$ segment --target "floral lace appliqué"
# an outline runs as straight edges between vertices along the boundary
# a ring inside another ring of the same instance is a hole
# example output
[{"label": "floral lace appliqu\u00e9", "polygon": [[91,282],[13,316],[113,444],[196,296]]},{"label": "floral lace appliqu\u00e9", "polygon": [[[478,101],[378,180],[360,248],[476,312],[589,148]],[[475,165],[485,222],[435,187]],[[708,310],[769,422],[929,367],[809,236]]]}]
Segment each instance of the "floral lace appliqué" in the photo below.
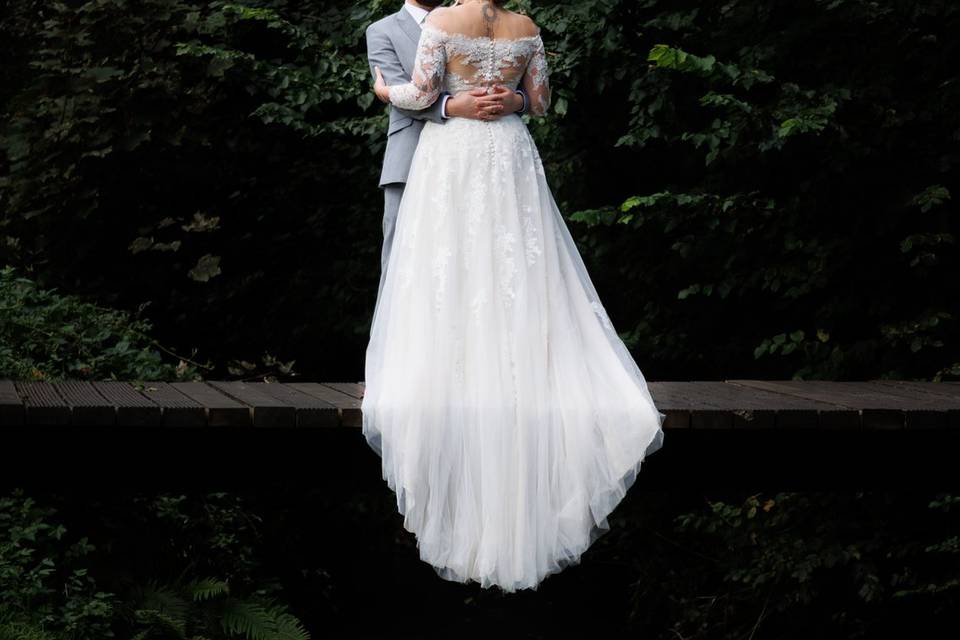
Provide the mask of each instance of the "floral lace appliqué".
[{"label": "floral lace appliqu\u00e9", "polygon": [[501,294],[504,300],[509,306],[517,295],[514,289],[514,278],[517,272],[516,260],[514,256],[516,240],[515,235],[506,228],[504,224],[497,222],[495,228],[495,235],[499,259],[499,275]]},{"label": "floral lace appliqu\u00e9", "polygon": [[530,100],[530,112],[535,115],[544,115],[550,106],[551,100],[551,91],[549,83],[549,75],[544,44],[538,35],[534,48],[528,60],[528,64],[523,80],[524,88]]},{"label": "floral lace appliqu\u00e9", "polygon": [[419,110],[431,106],[443,89],[452,94],[478,87],[490,87],[498,83],[515,90],[522,83],[528,96],[529,112],[535,115],[544,115],[550,104],[550,92],[545,49],[540,35],[515,38],[494,38],[446,32],[431,24],[428,19],[422,29],[418,45],[411,82],[390,86],[390,100],[393,105],[402,108]]},{"label": "floral lace appliqu\u00e9", "polygon": [[[531,216],[527,215],[523,217],[524,240],[526,261],[528,266],[533,266],[536,262],[537,258],[542,252],[538,242],[537,230],[534,224]],[[529,205],[525,209],[530,210]]]},{"label": "floral lace appliqu\u00e9", "polygon": [[440,246],[437,251],[432,262],[432,270],[435,283],[434,298],[435,309],[439,312],[442,308],[445,296],[448,273],[448,264],[452,251],[446,246]]},{"label": "floral lace appliqu\u00e9", "polygon": [[446,64],[446,49],[444,43],[444,34],[434,29],[424,27],[422,31],[417,50],[411,82],[390,87],[390,102],[394,105],[402,108],[419,110],[430,106],[437,98],[441,90]]}]

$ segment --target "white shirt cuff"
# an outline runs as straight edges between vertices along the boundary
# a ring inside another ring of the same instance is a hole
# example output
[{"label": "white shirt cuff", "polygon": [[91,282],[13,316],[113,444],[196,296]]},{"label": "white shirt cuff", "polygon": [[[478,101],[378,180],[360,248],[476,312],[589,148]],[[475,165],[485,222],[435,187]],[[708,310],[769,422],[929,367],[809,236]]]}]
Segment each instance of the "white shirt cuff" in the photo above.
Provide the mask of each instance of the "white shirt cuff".
[{"label": "white shirt cuff", "polygon": [[527,109],[527,97],[524,91],[515,90],[515,93],[521,95],[523,101],[523,105],[519,113],[526,113]]}]

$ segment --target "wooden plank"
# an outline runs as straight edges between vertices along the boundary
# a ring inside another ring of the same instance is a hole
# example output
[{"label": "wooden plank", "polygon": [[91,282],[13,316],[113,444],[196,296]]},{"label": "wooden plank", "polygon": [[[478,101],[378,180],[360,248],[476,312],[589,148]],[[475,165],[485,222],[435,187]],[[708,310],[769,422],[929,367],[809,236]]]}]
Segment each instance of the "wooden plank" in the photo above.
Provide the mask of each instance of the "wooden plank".
[{"label": "wooden plank", "polygon": [[733,382],[788,394],[846,407],[860,411],[862,428],[885,429],[903,429],[907,423],[906,414],[916,410],[915,405],[897,396],[882,391],[860,382],[804,380],[762,381],[737,380]]},{"label": "wooden plank", "polygon": [[668,416],[663,427],[682,428],[724,429],[733,427],[733,417],[731,413],[708,401],[686,382],[664,381],[660,382],[647,382],[657,408]]},{"label": "wooden plank", "polygon": [[257,383],[262,391],[293,406],[296,411],[296,427],[335,427],[340,425],[340,417],[337,407],[320,399],[297,390],[285,383]]},{"label": "wooden plank", "polygon": [[687,383],[688,387],[688,392],[700,398],[702,402],[709,404],[715,409],[729,414],[732,428],[770,428],[776,425],[776,410],[757,404],[739,387],[727,384],[722,381],[692,381]]},{"label": "wooden plank", "polygon": [[901,395],[912,398],[938,398],[936,406],[946,412],[946,427],[951,428],[960,428],[960,385],[947,385],[942,383],[922,381],[894,380],[870,380],[869,383],[895,389]]},{"label": "wooden plank", "polygon": [[690,409],[683,404],[677,383],[668,381],[656,382],[647,380],[647,385],[657,409],[667,415],[663,425],[663,429],[678,429],[690,427]]},{"label": "wooden plank", "polygon": [[0,426],[22,426],[25,422],[25,411],[24,404],[12,380],[0,380]]},{"label": "wooden plank", "polygon": [[946,425],[947,414],[936,400],[913,393],[908,394],[865,381],[809,381],[813,387],[843,396],[846,402],[863,402],[861,410],[864,427],[897,428],[896,424],[886,425],[885,416],[900,413],[896,423],[906,429],[927,428],[943,429]]},{"label": "wooden plank", "polygon": [[290,387],[331,404],[337,408],[340,418],[340,425],[350,427],[358,427],[362,426],[361,400],[325,385],[321,383],[287,383]]},{"label": "wooden plank", "polygon": [[15,387],[24,404],[25,414],[25,423],[32,425],[66,425],[70,423],[70,407],[57,392],[50,383],[42,381],[15,381]]},{"label": "wooden plank", "polygon": [[[719,381],[693,381],[688,384],[690,389],[698,394],[703,400],[719,409],[730,412],[733,428],[761,429],[778,427],[785,428],[816,428],[819,422],[816,403],[756,389],[752,389]],[[832,408],[832,405],[822,405],[821,408]]]},{"label": "wooden plank", "polygon": [[931,428],[940,429],[957,427],[960,423],[960,395],[954,397],[919,390],[911,386],[905,386],[894,381],[882,381],[878,380],[861,383],[867,386],[882,390],[881,392],[897,396],[910,405],[911,409],[905,412],[906,428]]},{"label": "wooden plank", "polygon": [[161,409],[161,425],[172,427],[190,427],[205,426],[207,422],[207,417],[202,405],[188,396],[182,393],[169,383],[160,381],[132,383],[133,388]]},{"label": "wooden plank", "polygon": [[204,382],[173,382],[171,386],[198,403],[204,408],[208,426],[252,426],[252,421],[250,411],[248,407]]},{"label": "wooden plank", "polygon": [[291,427],[296,425],[296,411],[294,407],[271,395],[264,392],[254,383],[239,381],[225,381],[211,380],[209,384],[224,393],[234,398],[249,407],[253,427]]},{"label": "wooden plank", "polygon": [[365,389],[365,385],[358,383],[348,383],[326,382],[320,383],[352,397],[362,400]]},{"label": "wooden plank", "polygon": [[[918,394],[922,394],[952,399],[960,403],[960,385],[952,385],[941,382],[903,380],[881,379],[875,379],[868,381],[872,384],[891,386],[915,392],[914,397]],[[948,406],[952,407],[954,403],[950,403]]]},{"label": "wooden plank", "polygon": [[92,382],[76,380],[65,381],[52,383],[59,394],[71,408],[71,424],[77,425],[110,426],[116,424],[117,415],[114,405],[108,401],[97,391]]},{"label": "wooden plank", "polygon": [[859,410],[806,395],[793,393],[793,387],[786,389],[780,386],[765,384],[769,381],[742,379],[729,379],[724,381],[729,389],[742,389],[743,395],[751,395],[757,399],[760,407],[768,407],[777,410],[777,425],[786,428],[801,428],[814,427],[824,429],[861,429],[861,418]]},{"label": "wooden plank", "polygon": [[889,394],[910,401],[913,406],[934,409],[960,408],[960,388],[957,393],[952,395],[948,392],[938,392],[929,389],[929,385],[941,386],[949,389],[950,387],[936,383],[929,383],[921,387],[919,383],[912,383],[908,381],[878,380],[871,380],[856,384],[875,389],[879,393]]},{"label": "wooden plank", "polygon": [[128,381],[100,381],[92,383],[93,387],[110,403],[114,405],[116,412],[116,424],[124,426],[159,426],[161,422],[161,410],[157,405],[142,395]]}]

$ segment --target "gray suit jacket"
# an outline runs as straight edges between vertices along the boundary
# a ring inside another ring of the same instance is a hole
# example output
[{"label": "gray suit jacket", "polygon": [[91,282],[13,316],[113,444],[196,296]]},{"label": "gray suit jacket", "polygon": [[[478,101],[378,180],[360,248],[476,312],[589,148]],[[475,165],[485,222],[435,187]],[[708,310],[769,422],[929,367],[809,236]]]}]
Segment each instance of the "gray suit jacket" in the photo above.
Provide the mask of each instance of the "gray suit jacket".
[{"label": "gray suit jacket", "polygon": [[[407,83],[411,80],[421,29],[409,12],[401,7],[399,11],[371,24],[366,31],[368,61],[373,75],[375,66],[379,66],[387,85]],[[403,109],[390,105],[388,137],[379,185],[394,183],[405,183],[412,159],[425,120],[442,123],[441,109],[443,98],[442,94],[431,106],[421,111]]]}]

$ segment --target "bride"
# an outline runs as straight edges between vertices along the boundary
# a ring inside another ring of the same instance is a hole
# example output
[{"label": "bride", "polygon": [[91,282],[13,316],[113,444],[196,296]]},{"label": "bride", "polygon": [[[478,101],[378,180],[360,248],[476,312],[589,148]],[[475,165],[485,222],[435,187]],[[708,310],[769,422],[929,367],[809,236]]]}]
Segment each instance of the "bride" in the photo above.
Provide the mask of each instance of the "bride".
[{"label": "bride", "polygon": [[[548,186],[537,147],[521,118],[482,120],[454,118],[442,124],[426,121],[410,168],[382,290],[377,300],[366,354],[362,430],[367,442],[381,456],[383,477],[395,494],[405,528],[416,535],[420,557],[445,580],[499,587],[504,592],[536,588],[545,577],[580,562],[581,555],[609,528],[607,518],[634,482],[644,458],[662,446],[664,415],[655,406],[643,375],[608,318]],[[402,109],[424,109],[444,90],[452,94],[500,85],[526,90],[532,114],[543,115],[552,101],[544,46],[535,22],[490,0],[464,0],[456,6],[434,9],[424,22],[411,83],[386,87],[377,69],[376,94]]]}]

